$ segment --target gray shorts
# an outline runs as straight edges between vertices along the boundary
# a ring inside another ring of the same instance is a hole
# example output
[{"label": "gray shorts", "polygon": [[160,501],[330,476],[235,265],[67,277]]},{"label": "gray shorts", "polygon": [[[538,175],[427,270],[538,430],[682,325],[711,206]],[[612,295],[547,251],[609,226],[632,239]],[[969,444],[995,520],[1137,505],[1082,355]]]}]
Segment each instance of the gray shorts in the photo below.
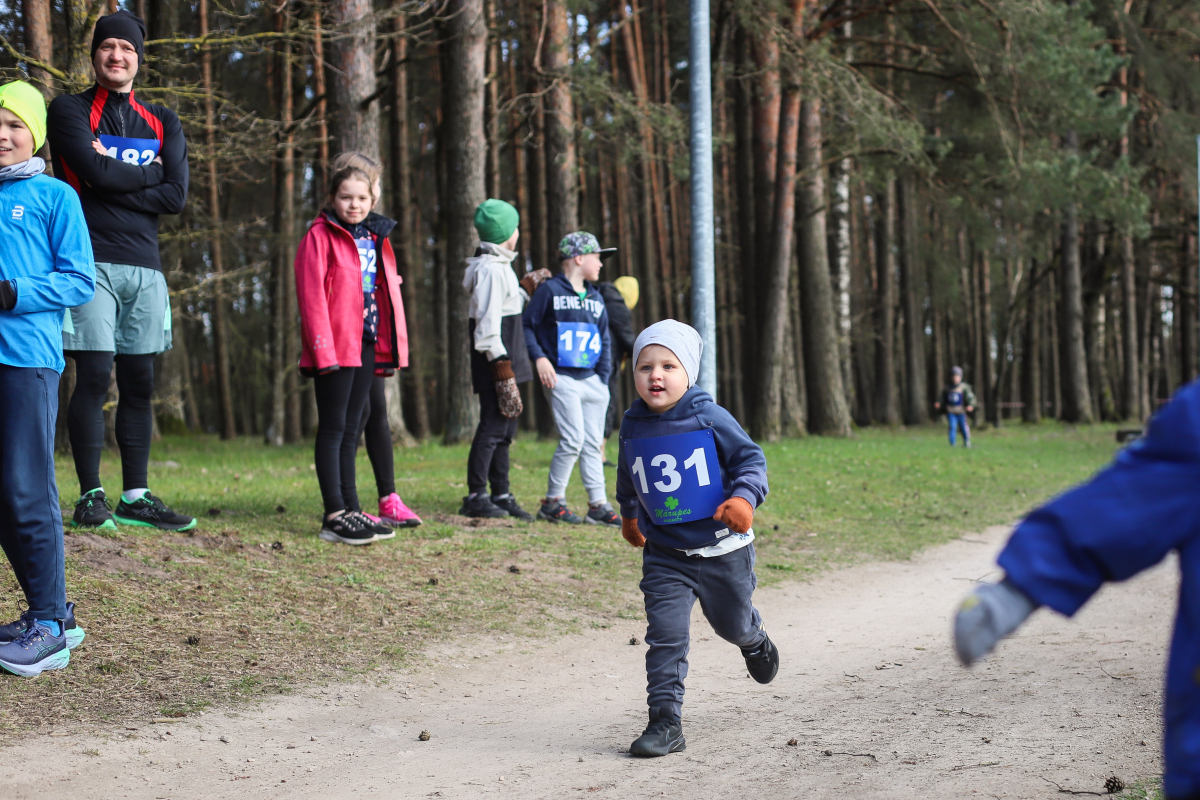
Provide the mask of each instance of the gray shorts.
[{"label": "gray shorts", "polygon": [[63,321],[63,350],[101,351],[132,355],[164,352],[172,348],[172,322],[169,297],[165,277],[161,271],[144,267],[96,261],[95,297],[85,305],[68,310]]}]

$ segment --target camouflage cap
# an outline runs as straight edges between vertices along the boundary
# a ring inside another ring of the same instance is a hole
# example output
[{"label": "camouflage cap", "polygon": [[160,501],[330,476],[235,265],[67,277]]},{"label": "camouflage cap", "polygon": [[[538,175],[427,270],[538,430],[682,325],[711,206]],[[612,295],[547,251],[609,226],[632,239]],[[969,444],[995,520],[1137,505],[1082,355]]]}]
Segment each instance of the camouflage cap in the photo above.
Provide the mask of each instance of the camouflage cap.
[{"label": "camouflage cap", "polygon": [[615,253],[617,248],[601,248],[597,239],[593,234],[583,231],[576,231],[566,235],[561,241],[558,249],[561,260],[594,253],[603,259]]}]

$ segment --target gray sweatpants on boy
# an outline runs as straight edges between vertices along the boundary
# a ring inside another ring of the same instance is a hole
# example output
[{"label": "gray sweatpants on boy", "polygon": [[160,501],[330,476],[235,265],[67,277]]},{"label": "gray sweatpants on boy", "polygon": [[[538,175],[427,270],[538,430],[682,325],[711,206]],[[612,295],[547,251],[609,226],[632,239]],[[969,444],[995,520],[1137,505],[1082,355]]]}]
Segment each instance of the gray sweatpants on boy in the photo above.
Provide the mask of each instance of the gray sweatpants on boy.
[{"label": "gray sweatpants on boy", "polygon": [[644,598],[648,625],[645,639],[648,649],[646,654],[648,706],[669,708],[676,717],[680,716],[688,665],[691,609],[697,599],[706,618],[719,636],[741,648],[754,648],[766,638],[760,614],[752,605],[752,594],[756,586],[754,544],[716,557],[688,556],[685,552],[647,542],[643,553],[643,578],[640,585]]},{"label": "gray sweatpants on boy", "polygon": [[580,380],[558,373],[555,389],[545,389],[561,436],[551,462],[548,483],[547,497],[563,497],[576,461],[579,465],[582,482],[587,493],[589,504],[598,505],[606,501],[603,446],[603,430],[609,402],[609,387],[596,375]]}]

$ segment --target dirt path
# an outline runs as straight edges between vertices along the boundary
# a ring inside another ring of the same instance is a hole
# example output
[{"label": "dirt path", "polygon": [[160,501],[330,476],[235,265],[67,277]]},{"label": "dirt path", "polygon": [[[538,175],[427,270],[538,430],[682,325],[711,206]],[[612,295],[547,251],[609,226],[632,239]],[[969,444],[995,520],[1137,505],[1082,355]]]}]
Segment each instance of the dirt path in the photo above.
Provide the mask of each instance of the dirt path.
[{"label": "dirt path", "polygon": [[699,615],[695,619],[685,723],[687,752],[648,762],[632,759],[623,752],[645,724],[643,646],[628,643],[645,628],[635,621],[537,645],[525,640],[478,640],[434,652],[435,667],[397,677],[389,687],[339,686],[282,699],[241,715],[224,712],[97,737],[40,737],[0,751],[0,775],[9,798],[93,798],[421,797],[622,798],[661,796],[699,800],[745,796],[790,798],[1052,797],[1064,789],[1100,791],[1110,773],[1130,780],[1159,774],[1159,683],[1176,587],[1174,564],[1104,592],[1072,622],[1042,611],[988,663],[968,673],[954,663],[947,636],[951,606],[975,580],[988,574],[1005,529],[994,528],[928,552],[908,563],[863,565],[759,593],[756,599],[784,660],[777,681],[763,688],[748,679],[736,649],[715,637]]}]

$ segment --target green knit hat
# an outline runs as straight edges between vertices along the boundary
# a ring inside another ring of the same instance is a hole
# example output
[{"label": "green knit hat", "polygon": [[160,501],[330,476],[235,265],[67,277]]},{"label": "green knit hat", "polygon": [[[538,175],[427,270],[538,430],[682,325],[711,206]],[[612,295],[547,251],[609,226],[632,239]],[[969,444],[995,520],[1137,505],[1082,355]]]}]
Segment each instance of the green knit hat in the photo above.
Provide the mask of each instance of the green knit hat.
[{"label": "green knit hat", "polygon": [[508,240],[517,229],[519,225],[519,213],[510,203],[497,199],[487,199],[477,207],[474,216],[474,225],[479,235],[481,241],[496,244],[502,244]]},{"label": "green knit hat", "polygon": [[46,138],[46,103],[41,93],[28,82],[14,81],[0,87],[0,106],[7,109],[23,120],[28,127],[33,137],[34,153],[41,148]]}]

